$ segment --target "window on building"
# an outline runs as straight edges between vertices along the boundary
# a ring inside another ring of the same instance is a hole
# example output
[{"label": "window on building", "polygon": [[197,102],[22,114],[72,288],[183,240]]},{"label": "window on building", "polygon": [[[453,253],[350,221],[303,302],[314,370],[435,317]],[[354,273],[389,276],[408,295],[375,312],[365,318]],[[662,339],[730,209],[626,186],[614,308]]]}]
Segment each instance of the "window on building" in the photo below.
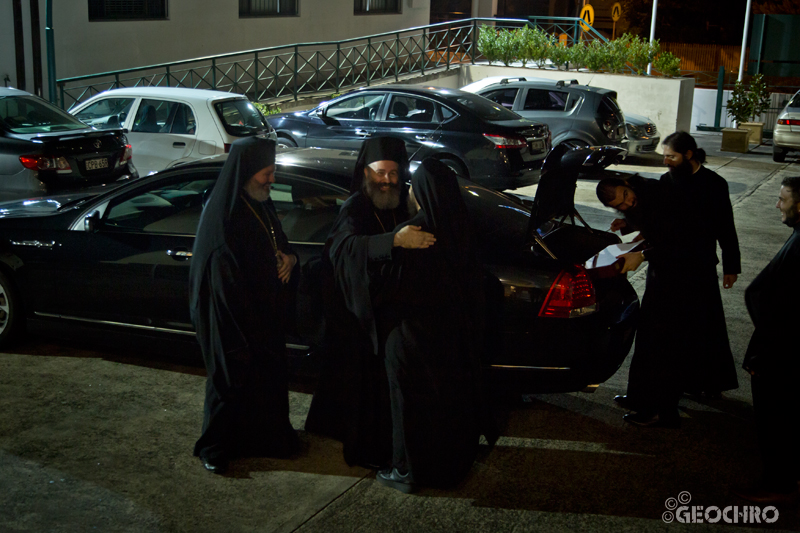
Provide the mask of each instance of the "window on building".
[{"label": "window on building", "polygon": [[294,16],[298,15],[298,6],[299,0],[239,0],[239,17],[263,17],[286,16]]},{"label": "window on building", "polygon": [[89,12],[89,21],[132,20],[164,20],[168,18],[167,0],[89,0],[88,4]]},{"label": "window on building", "polygon": [[401,13],[401,0],[354,0],[354,14],[390,14]]}]

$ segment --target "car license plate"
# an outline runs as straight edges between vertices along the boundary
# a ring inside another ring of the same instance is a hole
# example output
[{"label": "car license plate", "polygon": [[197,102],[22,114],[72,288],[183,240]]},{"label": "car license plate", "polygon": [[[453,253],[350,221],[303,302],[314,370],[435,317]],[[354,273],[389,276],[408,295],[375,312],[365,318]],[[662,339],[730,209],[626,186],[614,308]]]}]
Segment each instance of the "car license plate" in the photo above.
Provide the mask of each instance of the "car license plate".
[{"label": "car license plate", "polygon": [[99,158],[97,159],[86,160],[86,170],[96,170],[106,168],[108,168],[108,158]]},{"label": "car license plate", "polygon": [[530,148],[531,152],[540,152],[544,150],[544,141],[542,140],[534,140],[530,142]]}]

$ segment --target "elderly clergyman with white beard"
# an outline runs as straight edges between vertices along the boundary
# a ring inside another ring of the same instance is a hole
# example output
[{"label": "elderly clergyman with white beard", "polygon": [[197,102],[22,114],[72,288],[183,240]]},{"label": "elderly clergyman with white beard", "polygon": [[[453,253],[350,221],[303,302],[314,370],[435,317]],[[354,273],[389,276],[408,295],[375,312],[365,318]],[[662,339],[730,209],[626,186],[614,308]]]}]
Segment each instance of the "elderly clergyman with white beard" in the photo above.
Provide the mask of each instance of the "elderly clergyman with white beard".
[{"label": "elderly clergyman with white beard", "polygon": [[327,240],[322,259],[326,325],[325,357],[319,383],[306,422],[306,430],[343,441],[344,458],[350,464],[379,469],[390,465],[392,453],[392,432],[388,385],[383,359],[385,339],[391,327],[391,317],[386,315],[387,304],[396,288],[394,271],[399,255],[434,245],[436,237],[417,226],[406,226],[395,232],[396,227],[409,219],[407,183],[410,179],[407,151],[403,139],[388,136],[366,139],[360,150],[351,187],[352,194],[343,205]]}]

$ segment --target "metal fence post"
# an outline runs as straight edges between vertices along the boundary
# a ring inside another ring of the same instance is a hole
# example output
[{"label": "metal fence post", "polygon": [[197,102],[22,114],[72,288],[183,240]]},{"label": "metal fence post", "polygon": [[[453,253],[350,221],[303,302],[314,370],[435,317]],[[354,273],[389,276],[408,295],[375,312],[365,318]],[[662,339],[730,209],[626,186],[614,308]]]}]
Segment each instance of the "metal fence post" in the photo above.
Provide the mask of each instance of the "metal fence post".
[{"label": "metal fence post", "polygon": [[64,84],[65,83],[62,82],[58,83],[59,87],[61,106],[62,109],[66,109],[65,106]]},{"label": "metal fence post", "polygon": [[166,86],[169,87],[170,87],[170,82],[169,77],[170,79],[170,67],[168,64],[165,68],[166,72]]},{"label": "metal fence post", "polygon": [[400,36],[399,31],[396,35],[395,52],[395,58],[394,62],[395,70],[395,78],[396,82],[399,81],[398,71],[399,65],[398,66],[399,58],[399,54]]},{"label": "metal fence post", "polygon": [[211,62],[212,68],[212,89],[216,90],[217,88],[217,83],[216,62],[216,58],[212,58]]},{"label": "metal fence post", "polygon": [[299,47],[295,45],[294,50],[294,58],[293,81],[293,90],[294,100],[297,101],[298,99],[297,85],[298,69],[298,53]]},{"label": "metal fence post", "polygon": [[115,73],[115,89],[119,88],[119,73]]},{"label": "metal fence post", "polygon": [[340,88],[340,49],[341,43],[337,41],[336,60],[336,83],[335,92],[338,93]]},{"label": "metal fence post", "polygon": [[427,55],[426,35],[426,28],[423,28],[422,42],[421,53],[422,51],[421,58],[421,72],[424,76],[425,72],[425,67]]},{"label": "metal fence post", "polygon": [[721,112],[723,96],[724,87],[725,71],[724,66],[720,66],[718,78],[717,90],[717,94],[715,116],[715,120],[714,127],[719,129],[721,120]]},{"label": "metal fence post", "polygon": [[371,38],[367,38],[366,61],[366,85],[369,86],[370,84],[370,62],[371,42]]},{"label": "metal fence post", "polygon": [[257,50],[254,54],[254,98],[257,102],[259,98],[258,78],[259,80],[259,58]]},{"label": "metal fence post", "polygon": [[471,61],[474,66],[475,60],[477,50],[478,30],[477,23],[477,19],[473,19],[473,33],[472,38],[471,57]]},{"label": "metal fence post", "polygon": [[446,70],[449,70],[450,66],[450,53],[451,43],[450,41],[451,25],[449,22],[448,24],[445,36],[445,43],[446,65]]}]

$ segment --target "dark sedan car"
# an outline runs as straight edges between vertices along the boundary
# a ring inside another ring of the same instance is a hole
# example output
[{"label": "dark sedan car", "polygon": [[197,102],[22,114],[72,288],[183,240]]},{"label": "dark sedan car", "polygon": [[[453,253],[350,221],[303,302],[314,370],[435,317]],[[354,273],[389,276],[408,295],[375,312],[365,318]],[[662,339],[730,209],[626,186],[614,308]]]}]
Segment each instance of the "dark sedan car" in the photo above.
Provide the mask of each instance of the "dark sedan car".
[{"label": "dark sedan car", "polygon": [[270,115],[267,119],[277,132],[279,143],[287,146],[316,147],[357,150],[365,138],[374,135],[392,135],[402,137],[406,143],[408,152],[416,162],[432,155],[445,162],[460,176],[492,189],[510,189],[537,183],[541,165],[550,148],[550,135],[547,125],[520,116],[479,96],[453,89],[413,86],[393,85],[358,89],[308,111]]},{"label": "dark sedan car", "polygon": [[[0,346],[4,346],[27,325],[29,330],[76,337],[99,333],[106,340],[124,335],[126,344],[144,336],[152,352],[185,342],[197,348],[189,315],[187,284],[191,250],[205,195],[213,187],[225,156],[218,156],[207,162],[189,163],[93,196],[50,198],[0,204],[0,330]],[[518,200],[463,180],[462,192],[479,237],[488,277],[492,348],[485,363],[503,391],[532,392],[576,390],[607,380],[619,367],[632,344],[639,301],[625,276],[596,279],[580,265],[609,242],[613,235],[576,226],[543,225],[530,240],[531,210]],[[285,231],[304,264],[319,253],[348,190],[356,153],[319,149],[301,149],[279,154],[275,183],[271,195]],[[313,355],[320,340],[319,312],[307,267],[298,290],[296,336],[289,347]],[[533,240],[551,246],[532,245]]]},{"label": "dark sedan car", "polygon": [[0,200],[50,194],[61,190],[78,188],[105,183],[121,179],[138,177],[138,173],[131,162],[132,151],[122,129],[99,131],[81,122],[71,115],[40,98],[27,92],[9,88],[0,88]]}]

